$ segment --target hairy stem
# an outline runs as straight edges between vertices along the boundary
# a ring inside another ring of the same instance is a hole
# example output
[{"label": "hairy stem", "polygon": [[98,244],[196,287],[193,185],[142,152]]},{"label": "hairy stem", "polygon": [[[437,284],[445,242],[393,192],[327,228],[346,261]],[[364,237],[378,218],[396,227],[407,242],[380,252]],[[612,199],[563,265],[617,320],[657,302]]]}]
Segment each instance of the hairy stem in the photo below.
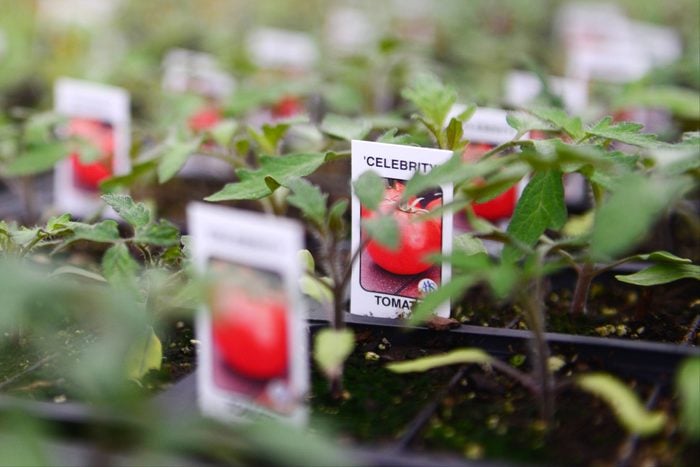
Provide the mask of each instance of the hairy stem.
[{"label": "hairy stem", "polygon": [[590,287],[593,280],[598,273],[592,263],[587,262],[576,269],[577,275],[577,279],[573,297],[571,302],[570,313],[574,315],[583,315],[587,314],[587,300]]},{"label": "hairy stem", "polygon": [[533,365],[532,376],[538,388],[537,395],[541,418],[549,424],[553,421],[555,406],[555,388],[553,376],[549,368],[550,349],[545,337],[545,317],[542,302],[542,282],[541,278],[536,278],[532,286],[523,290],[520,295],[525,313],[525,317],[529,327],[532,331],[532,337],[530,349]]}]

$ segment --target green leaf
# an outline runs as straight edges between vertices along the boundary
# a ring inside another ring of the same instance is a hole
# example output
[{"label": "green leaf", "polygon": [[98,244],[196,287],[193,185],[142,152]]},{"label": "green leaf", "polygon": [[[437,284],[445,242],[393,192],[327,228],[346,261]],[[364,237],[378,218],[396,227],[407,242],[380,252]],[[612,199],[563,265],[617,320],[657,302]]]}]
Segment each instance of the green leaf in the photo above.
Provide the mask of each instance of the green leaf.
[{"label": "green leaf", "polygon": [[615,100],[613,106],[616,109],[635,108],[644,108],[663,109],[667,110],[673,114],[687,120],[696,121],[700,120],[700,96],[696,90],[674,86],[658,85],[650,85],[646,84],[643,86],[629,87],[619,94]]},{"label": "green leaf", "polygon": [[24,131],[24,137],[26,142],[33,144],[47,141],[51,134],[51,130],[61,124],[66,123],[68,119],[66,116],[58,114],[54,112],[40,112],[32,115],[27,119]]},{"label": "green leaf", "polygon": [[368,135],[371,129],[371,123],[363,119],[355,119],[335,114],[327,114],[321,123],[320,130],[324,133],[337,138],[347,140],[362,140]]},{"label": "green leaf", "polygon": [[461,189],[469,198],[477,202],[483,202],[488,201],[503,193],[515,185],[525,176],[529,173],[529,165],[518,162],[514,162],[505,166],[500,170],[489,176],[484,180],[479,180],[480,183],[475,183],[467,184]]},{"label": "green leaf", "polygon": [[666,415],[660,411],[648,411],[633,391],[621,381],[611,375],[599,373],[593,373],[579,376],[575,380],[576,384],[582,389],[605,401],[611,408],[618,419],[628,432],[642,436],[649,436],[661,431],[666,421]]},{"label": "green leaf", "polygon": [[575,140],[582,138],[585,134],[582,121],[577,117],[569,117],[567,113],[561,109],[552,107],[535,107],[537,108],[528,109],[528,112],[564,131]]},{"label": "green leaf", "polygon": [[381,135],[377,140],[377,142],[391,144],[408,145],[412,140],[411,135],[407,134],[397,135],[399,129],[395,128],[391,128]]},{"label": "green leaf", "polygon": [[396,250],[399,246],[400,235],[397,222],[392,215],[380,215],[362,220],[362,225],[369,236],[382,245],[392,250]]},{"label": "green leaf", "polygon": [[164,247],[179,245],[180,241],[180,232],[179,228],[170,222],[162,218],[158,224],[150,224],[138,228],[134,237],[134,242]]},{"label": "green leaf", "polygon": [[44,172],[53,168],[55,164],[69,155],[69,151],[63,143],[57,142],[41,143],[28,146],[25,152],[11,162],[8,166],[6,171],[7,175],[14,177],[16,176],[31,175],[38,173]]},{"label": "green leaf", "polygon": [[293,192],[286,197],[289,204],[298,208],[306,218],[319,227],[325,225],[325,222],[327,210],[326,206],[328,194],[322,193],[320,189],[305,179],[298,178],[288,180],[285,186]]},{"label": "green leaf", "polygon": [[562,230],[562,234],[567,237],[580,237],[589,234],[593,228],[595,212],[591,210],[583,214],[576,216],[571,216],[563,227]]},{"label": "green leaf", "polygon": [[284,420],[259,418],[261,419],[246,425],[240,430],[238,435],[242,441],[240,450],[245,454],[244,458],[257,460],[256,464],[266,465],[309,466],[319,466],[336,467],[356,465],[361,465],[362,461],[358,460],[358,455],[342,445],[329,436],[309,430],[296,427]]},{"label": "green leaf", "polygon": [[329,328],[323,328],[316,335],[314,344],[313,355],[315,361],[321,370],[330,378],[334,378],[339,377],[342,373],[343,364],[347,358],[352,352],[355,346],[354,335],[352,331],[348,329],[341,330]]},{"label": "green leaf", "polygon": [[449,123],[446,129],[447,144],[446,148],[452,150],[459,150],[463,149],[465,144],[462,140],[463,134],[463,125],[461,121],[456,118],[452,118]]},{"label": "green leaf", "polygon": [[515,267],[513,263],[506,262],[497,265],[486,271],[487,280],[496,298],[503,299],[509,295],[517,284],[522,274],[522,271]]},{"label": "green leaf", "polygon": [[190,155],[194,153],[201,144],[201,137],[197,139],[183,142],[177,141],[167,144],[163,150],[163,154],[157,168],[158,180],[161,184],[166,182],[176,175],[184,165]]},{"label": "green leaf", "polygon": [[130,196],[121,194],[105,194],[100,197],[111,207],[112,207],[117,214],[128,223],[135,228],[142,227],[151,222],[152,216],[150,209],[143,203],[136,203]]},{"label": "green leaf", "polygon": [[264,124],[262,128],[262,133],[268,144],[270,148],[274,148],[272,152],[276,152],[276,149],[280,142],[284,137],[291,125],[290,123],[286,122],[281,122],[274,124]]},{"label": "green leaf", "polygon": [[636,173],[622,177],[617,183],[615,190],[608,200],[597,211],[591,237],[591,255],[594,260],[604,262],[623,254],[644,239],[650,228],[662,213],[668,207],[687,190],[692,183],[680,177],[669,180],[652,179]]},{"label": "green leaf", "polygon": [[231,141],[239,125],[234,119],[225,119],[216,124],[213,128],[209,129],[208,132],[214,140],[219,146],[226,147]]},{"label": "green leaf", "polygon": [[101,243],[112,243],[119,240],[120,236],[117,222],[113,220],[105,220],[95,224],[87,224],[79,222],[71,222],[67,225],[73,232],[72,236],[68,237],[70,241],[85,240]]},{"label": "green leaf", "polygon": [[656,251],[651,253],[641,254],[635,255],[629,258],[629,261],[647,261],[665,263],[663,262],[678,263],[684,263],[688,264],[692,263],[692,260],[688,258],[682,258],[672,254],[672,253],[665,251]]},{"label": "green leaf", "polygon": [[56,235],[63,232],[69,228],[69,224],[71,221],[71,217],[68,213],[55,217],[50,218],[47,222],[44,230],[50,235]]},{"label": "green leaf", "polygon": [[516,130],[521,135],[533,130],[546,131],[554,131],[557,129],[553,124],[536,117],[530,113],[514,111],[515,112],[507,112],[506,121],[510,127]]},{"label": "green leaf", "polygon": [[700,440],[700,406],[700,357],[692,357],[684,360],[677,372],[675,382],[675,387],[680,399],[680,423],[683,430],[692,440]]},{"label": "green leaf", "polygon": [[418,324],[426,320],[431,317],[435,309],[444,303],[449,300],[456,301],[460,299],[472,285],[476,284],[477,278],[470,275],[460,275],[452,278],[448,283],[444,284],[436,290],[428,294],[417,303],[410,314],[409,320],[409,324]]},{"label": "green leaf", "polygon": [[455,103],[457,99],[457,92],[452,88],[445,85],[438,79],[434,76],[429,74],[422,74],[417,77],[409,88],[402,90],[402,96],[413,104],[421,113],[426,122],[433,127],[438,130],[442,128],[447,116]]},{"label": "green leaf", "polygon": [[435,166],[428,172],[424,173],[417,171],[407,183],[403,195],[403,200],[407,200],[409,197],[417,195],[427,190],[441,185],[454,183],[464,181],[477,174],[479,169],[496,164],[502,163],[494,159],[495,162],[484,161],[484,164],[465,164],[462,160],[462,156],[461,151],[455,151],[450,159],[443,163]]},{"label": "green leaf", "polygon": [[[524,190],[520,199],[517,204],[511,221],[506,232],[515,239],[528,246],[533,246],[546,229],[560,229],[566,221],[567,213],[565,204],[561,170],[547,170],[536,174],[530,181]],[[511,245],[506,245],[503,251],[503,259],[508,262],[516,261],[524,254]]]},{"label": "green leaf", "polygon": [[585,131],[587,134],[632,145],[651,148],[664,145],[658,141],[656,135],[640,133],[643,125],[631,122],[625,122],[613,123],[613,118],[609,116],[604,118]]},{"label": "green leaf", "polygon": [[354,193],[360,201],[360,204],[370,210],[376,210],[383,199],[385,188],[385,180],[373,171],[369,170],[360,175],[357,180],[353,182]]},{"label": "green leaf", "polygon": [[615,278],[623,282],[641,286],[650,286],[664,284],[683,279],[691,279],[700,280],[700,267],[699,265],[666,262],[653,265],[647,268],[632,274],[626,275],[616,275]]},{"label": "green leaf", "polygon": [[302,292],[321,304],[328,305],[333,303],[333,295],[330,289],[318,282],[322,281],[332,287],[332,281],[329,277],[317,278],[310,273],[305,273],[299,280],[299,285]]},{"label": "green leaf", "polygon": [[471,103],[466,106],[465,110],[460,113],[456,118],[462,123],[466,122],[471,119],[476,112],[478,108],[476,104],[472,103]]},{"label": "green leaf", "polygon": [[157,168],[158,161],[154,159],[136,164],[132,168],[129,174],[122,175],[108,178],[100,183],[100,188],[102,191],[107,193],[115,191],[120,188],[126,188],[130,187],[140,179],[154,172]]},{"label": "green leaf", "polygon": [[334,157],[333,153],[301,153],[282,156],[261,156],[260,161],[260,168],[256,170],[248,170],[242,169],[237,171],[238,182],[227,184],[222,190],[204,199],[210,201],[245,200],[260,199],[270,195],[278,187],[286,184],[289,180],[310,175],[324,163]]},{"label": "green leaf", "polygon": [[479,253],[488,253],[481,239],[475,237],[469,233],[464,233],[458,235],[453,238],[453,251],[462,253],[470,256]]},{"label": "green leaf", "polygon": [[298,262],[303,266],[305,271],[312,273],[315,271],[315,261],[313,256],[311,252],[307,249],[303,249],[298,251],[297,258],[298,256]]},{"label": "green leaf", "polygon": [[480,349],[474,348],[466,348],[464,349],[459,349],[443,354],[419,358],[414,360],[387,364],[387,368],[391,371],[398,373],[423,372],[436,368],[457,364],[490,364],[494,359],[487,353]]},{"label": "green leaf", "polygon": [[330,207],[328,214],[328,226],[331,231],[339,237],[343,236],[346,229],[346,224],[344,216],[348,206],[348,201],[345,199],[339,199]]},{"label": "green leaf", "polygon": [[151,327],[148,333],[132,343],[125,360],[126,374],[128,379],[135,380],[139,380],[151,370],[160,370],[163,355],[161,342]]},{"label": "green leaf", "polygon": [[135,283],[135,277],[139,269],[138,263],[132,258],[126,245],[122,243],[118,243],[111,246],[105,253],[102,259],[102,267],[103,275],[110,283],[120,286],[127,286]]},{"label": "green leaf", "polygon": [[95,281],[100,282],[106,282],[106,279],[101,275],[85,269],[74,266],[69,265],[65,265],[60,267],[55,270],[49,275],[50,277],[64,275],[72,275],[81,277]]}]

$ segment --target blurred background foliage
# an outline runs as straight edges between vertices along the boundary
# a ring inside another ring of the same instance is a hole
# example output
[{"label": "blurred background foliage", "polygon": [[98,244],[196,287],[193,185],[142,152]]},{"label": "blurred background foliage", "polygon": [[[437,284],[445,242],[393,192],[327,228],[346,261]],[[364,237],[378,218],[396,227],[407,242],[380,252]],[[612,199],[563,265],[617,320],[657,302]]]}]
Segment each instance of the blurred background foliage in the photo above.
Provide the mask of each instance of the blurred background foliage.
[{"label": "blurred background foliage", "polygon": [[[5,109],[16,106],[49,106],[51,84],[56,77],[64,75],[100,81],[125,87],[133,94],[135,118],[153,118],[161,75],[161,62],[167,50],[177,47],[210,52],[238,79],[245,79],[255,71],[245,52],[245,36],[253,27],[268,26],[308,32],[319,41],[322,58],[311,74],[324,82],[355,83],[354,89],[325,87],[329,91],[349,98],[358,90],[357,81],[368,79],[368,69],[376,80],[382,77],[389,80],[388,88],[400,88],[408,70],[428,69],[441,75],[457,88],[462,96],[481,105],[502,105],[503,82],[506,72],[514,68],[532,68],[556,75],[564,74],[563,48],[555,32],[555,14],[565,0],[437,1],[402,1],[242,0],[153,0],[146,2],[135,0],[90,2],[55,0],[0,0],[0,29],[5,37],[0,48],[0,102]],[[655,0],[617,0],[618,4],[631,19],[676,28],[683,39],[683,58],[672,65],[657,69],[644,78],[644,84],[672,84],[700,90],[700,39],[698,35],[699,3],[694,0],[659,2]],[[363,53],[340,57],[326,43],[328,13],[340,5],[364,11],[373,28]],[[346,104],[346,110],[365,111],[369,109]]]}]

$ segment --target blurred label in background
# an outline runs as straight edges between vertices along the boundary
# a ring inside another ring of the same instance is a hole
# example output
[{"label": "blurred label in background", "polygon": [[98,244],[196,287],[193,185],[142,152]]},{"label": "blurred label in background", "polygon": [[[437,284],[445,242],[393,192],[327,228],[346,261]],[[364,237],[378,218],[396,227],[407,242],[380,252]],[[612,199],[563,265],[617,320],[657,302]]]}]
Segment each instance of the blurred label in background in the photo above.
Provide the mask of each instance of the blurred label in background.
[{"label": "blurred label in background", "polygon": [[74,24],[89,28],[93,28],[110,23],[114,18],[117,11],[123,2],[122,0],[38,0],[37,4],[39,16],[48,21],[66,24]]},{"label": "blurred label in background", "polygon": [[[537,100],[545,90],[542,81],[535,73],[516,70],[508,74],[505,81],[505,103],[514,107],[524,107],[535,104]],[[586,110],[588,103],[588,85],[586,81],[570,78],[548,76],[546,78],[549,92],[561,100],[565,110],[570,114],[580,115]]]},{"label": "blurred label in background", "polygon": [[162,85],[165,90],[178,93],[191,92],[214,99],[221,100],[229,99],[235,89],[235,81],[232,76],[223,70],[213,56],[207,53],[192,51],[178,48],[169,50],[163,61],[163,72]]},{"label": "blurred label in background", "polygon": [[569,3],[562,7],[556,16],[556,34],[564,45],[566,57],[566,75],[582,79],[593,79],[617,83],[623,83],[640,79],[654,67],[671,63],[680,57],[682,50],[681,40],[677,32],[672,29],[646,23],[631,21],[617,5],[606,3],[585,4],[581,3]]},{"label": "blurred label in background", "polygon": [[0,31],[0,60],[2,60],[4,55],[7,51],[8,46],[8,42],[6,38],[6,36],[3,30],[1,28]]},{"label": "blurred label in background", "polygon": [[249,57],[256,66],[262,69],[273,69],[298,73],[307,72],[316,64],[319,54],[316,43],[310,35],[303,32],[264,27],[251,30],[246,39],[246,49]]},{"label": "blurred label in background", "polygon": [[360,9],[343,6],[332,8],[327,15],[324,27],[324,34],[330,53],[343,55],[362,54],[375,42],[378,36],[377,25],[372,24],[369,17],[364,11]]}]

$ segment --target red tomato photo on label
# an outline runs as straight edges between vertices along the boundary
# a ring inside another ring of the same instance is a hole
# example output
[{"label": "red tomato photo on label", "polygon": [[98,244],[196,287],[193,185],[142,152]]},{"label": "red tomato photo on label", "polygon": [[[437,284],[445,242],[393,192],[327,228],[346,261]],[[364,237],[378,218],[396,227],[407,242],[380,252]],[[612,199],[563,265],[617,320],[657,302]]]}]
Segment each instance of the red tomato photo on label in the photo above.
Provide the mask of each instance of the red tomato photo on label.
[{"label": "red tomato photo on label", "polygon": [[[518,196],[517,186],[510,187],[510,189],[487,201],[479,203],[476,202],[472,203],[472,208],[476,216],[492,221],[497,221],[510,218],[514,211]],[[496,146],[482,143],[470,143],[464,151],[463,160],[471,162],[476,162],[486,153]]]},{"label": "red tomato photo on label", "polygon": [[294,96],[284,96],[272,107],[271,112],[273,117],[278,119],[285,118],[289,118],[303,113],[304,107],[300,99]]},{"label": "red tomato photo on label", "polygon": [[218,259],[210,263],[217,277],[210,291],[209,300],[212,330],[211,335],[216,359],[220,360],[225,365],[231,376],[261,381],[287,377],[288,369],[288,337],[289,329],[287,304],[282,288],[281,278],[276,274],[270,272],[232,264]]},{"label": "red tomato photo on label", "polygon": [[210,129],[217,125],[223,118],[221,111],[216,107],[212,106],[208,106],[201,109],[189,118],[188,123],[188,127],[193,131],[197,133]]},{"label": "red tomato photo on label", "polygon": [[223,286],[216,289],[212,298],[212,334],[215,347],[230,368],[248,377],[259,379],[267,379],[284,377],[287,371],[288,352],[287,329],[287,309],[281,298],[262,296],[254,296],[240,288]]},{"label": "red tomato photo on label", "polygon": [[98,191],[100,182],[112,175],[112,162],[114,151],[114,135],[112,126],[99,120],[79,118],[72,118],[68,126],[68,135],[78,137],[85,140],[99,151],[100,155],[97,160],[90,162],[82,162],[79,152],[73,152],[70,157],[74,185],[79,188],[90,191]]},{"label": "red tomato photo on label", "polygon": [[[429,256],[440,253],[442,248],[442,217],[427,218],[427,213],[442,206],[442,194],[439,189],[428,190],[417,196],[411,196],[406,200],[402,199],[405,187],[404,181],[387,179],[383,198],[376,210],[371,210],[361,205],[361,219],[366,221],[382,215],[392,216],[396,222],[399,233],[399,241],[398,248],[392,249],[372,239],[368,241],[365,251],[360,256],[360,284],[366,291],[379,292],[413,298],[417,298],[425,293],[425,284],[440,284],[440,268],[434,265],[428,260]],[[420,288],[419,283],[422,279],[424,287]]]}]

